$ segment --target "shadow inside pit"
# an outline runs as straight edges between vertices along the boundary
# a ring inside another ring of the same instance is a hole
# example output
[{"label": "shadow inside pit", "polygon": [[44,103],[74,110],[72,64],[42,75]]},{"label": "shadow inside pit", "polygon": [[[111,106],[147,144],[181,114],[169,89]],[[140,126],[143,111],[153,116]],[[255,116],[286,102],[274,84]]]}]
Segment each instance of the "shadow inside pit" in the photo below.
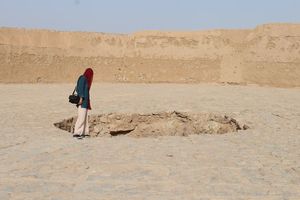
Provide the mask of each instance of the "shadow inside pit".
[{"label": "shadow inside pit", "polygon": [[[245,130],[250,128],[246,125],[241,125],[234,119],[225,115],[224,116],[210,113],[186,113],[173,111],[175,112],[164,112],[148,114],[128,114],[114,113],[89,116],[89,128],[91,137],[103,137],[108,136],[108,137],[124,135],[134,137],[146,137],[169,136],[186,136],[194,134],[221,134],[238,132],[240,130]],[[73,117],[54,124],[57,128],[73,133],[77,117]]]}]

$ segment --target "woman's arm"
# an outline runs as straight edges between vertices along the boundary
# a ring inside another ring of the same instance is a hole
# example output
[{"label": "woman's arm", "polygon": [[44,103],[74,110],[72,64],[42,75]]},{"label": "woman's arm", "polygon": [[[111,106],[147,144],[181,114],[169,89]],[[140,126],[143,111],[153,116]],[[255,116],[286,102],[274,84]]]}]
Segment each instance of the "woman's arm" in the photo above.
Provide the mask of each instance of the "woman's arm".
[{"label": "woman's arm", "polygon": [[87,81],[83,76],[81,77],[80,78],[78,82],[77,89],[78,96],[80,97],[80,101],[79,101],[78,105],[81,105],[84,99],[88,97],[86,97],[86,91]]}]

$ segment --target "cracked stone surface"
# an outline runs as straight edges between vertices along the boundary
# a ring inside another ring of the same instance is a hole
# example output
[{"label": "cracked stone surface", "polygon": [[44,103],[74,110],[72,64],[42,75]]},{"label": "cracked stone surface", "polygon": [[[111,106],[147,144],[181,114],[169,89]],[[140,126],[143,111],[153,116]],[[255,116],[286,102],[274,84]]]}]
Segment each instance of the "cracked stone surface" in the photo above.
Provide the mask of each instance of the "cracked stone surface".
[{"label": "cracked stone surface", "polygon": [[251,86],[156,84],[152,85],[140,84],[93,84],[91,92],[92,102],[92,115],[115,113],[135,113],[144,114],[176,111],[190,113],[214,113],[219,116],[229,116],[242,125],[247,124],[250,129],[227,134],[209,134],[191,135],[184,137],[143,137],[139,138],[123,136],[86,138],[78,141],[65,131],[52,125],[60,119],[66,119],[77,114],[76,108],[67,102],[67,98],[74,85],[63,84],[17,85],[0,85],[0,93],[4,95],[0,99],[0,131],[1,135],[0,146],[0,200],[38,200],[43,199],[76,200],[89,199],[138,200],[144,199],[155,200],[160,199],[169,200],[242,200],[246,199],[257,200],[300,200],[299,186],[300,182],[300,89],[286,89]]},{"label": "cracked stone surface", "polygon": [[[114,113],[89,116],[89,123],[90,135],[93,137],[97,137],[114,136],[125,135],[133,137],[146,137],[169,136],[186,136],[196,134],[221,134],[237,132],[239,130],[246,130],[250,127],[246,125],[241,125],[234,119],[225,115],[225,116],[208,113],[199,113],[195,114],[173,111],[175,112],[164,112],[148,114],[128,114]],[[56,127],[73,133],[77,117],[73,117],[54,124]]]}]

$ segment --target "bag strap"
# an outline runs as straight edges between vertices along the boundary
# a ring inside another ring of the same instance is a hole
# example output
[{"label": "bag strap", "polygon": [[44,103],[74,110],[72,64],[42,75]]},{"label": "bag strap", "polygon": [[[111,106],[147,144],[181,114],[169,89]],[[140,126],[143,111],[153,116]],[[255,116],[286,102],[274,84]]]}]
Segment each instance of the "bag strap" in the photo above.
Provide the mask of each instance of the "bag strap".
[{"label": "bag strap", "polygon": [[74,94],[76,90],[77,86],[76,85],[73,91],[72,95],[74,95]]},{"label": "bag strap", "polygon": [[79,80],[81,76],[80,76],[77,81],[77,83],[73,91],[72,95],[74,95],[75,91],[76,91]]}]

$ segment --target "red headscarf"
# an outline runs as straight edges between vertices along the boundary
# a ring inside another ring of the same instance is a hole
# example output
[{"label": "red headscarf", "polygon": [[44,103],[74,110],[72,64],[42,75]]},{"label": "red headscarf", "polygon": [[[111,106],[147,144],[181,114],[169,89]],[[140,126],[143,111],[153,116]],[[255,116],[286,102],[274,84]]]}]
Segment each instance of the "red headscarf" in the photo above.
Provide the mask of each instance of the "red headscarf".
[{"label": "red headscarf", "polygon": [[93,78],[93,70],[91,68],[87,68],[84,73],[83,75],[85,76],[88,82],[88,88],[90,89],[92,84]]},{"label": "red headscarf", "polygon": [[[87,79],[88,83],[88,89],[90,90],[92,84],[93,78],[93,70],[91,68],[87,68],[84,73],[83,76]],[[90,100],[88,103],[88,109],[91,110]]]}]

